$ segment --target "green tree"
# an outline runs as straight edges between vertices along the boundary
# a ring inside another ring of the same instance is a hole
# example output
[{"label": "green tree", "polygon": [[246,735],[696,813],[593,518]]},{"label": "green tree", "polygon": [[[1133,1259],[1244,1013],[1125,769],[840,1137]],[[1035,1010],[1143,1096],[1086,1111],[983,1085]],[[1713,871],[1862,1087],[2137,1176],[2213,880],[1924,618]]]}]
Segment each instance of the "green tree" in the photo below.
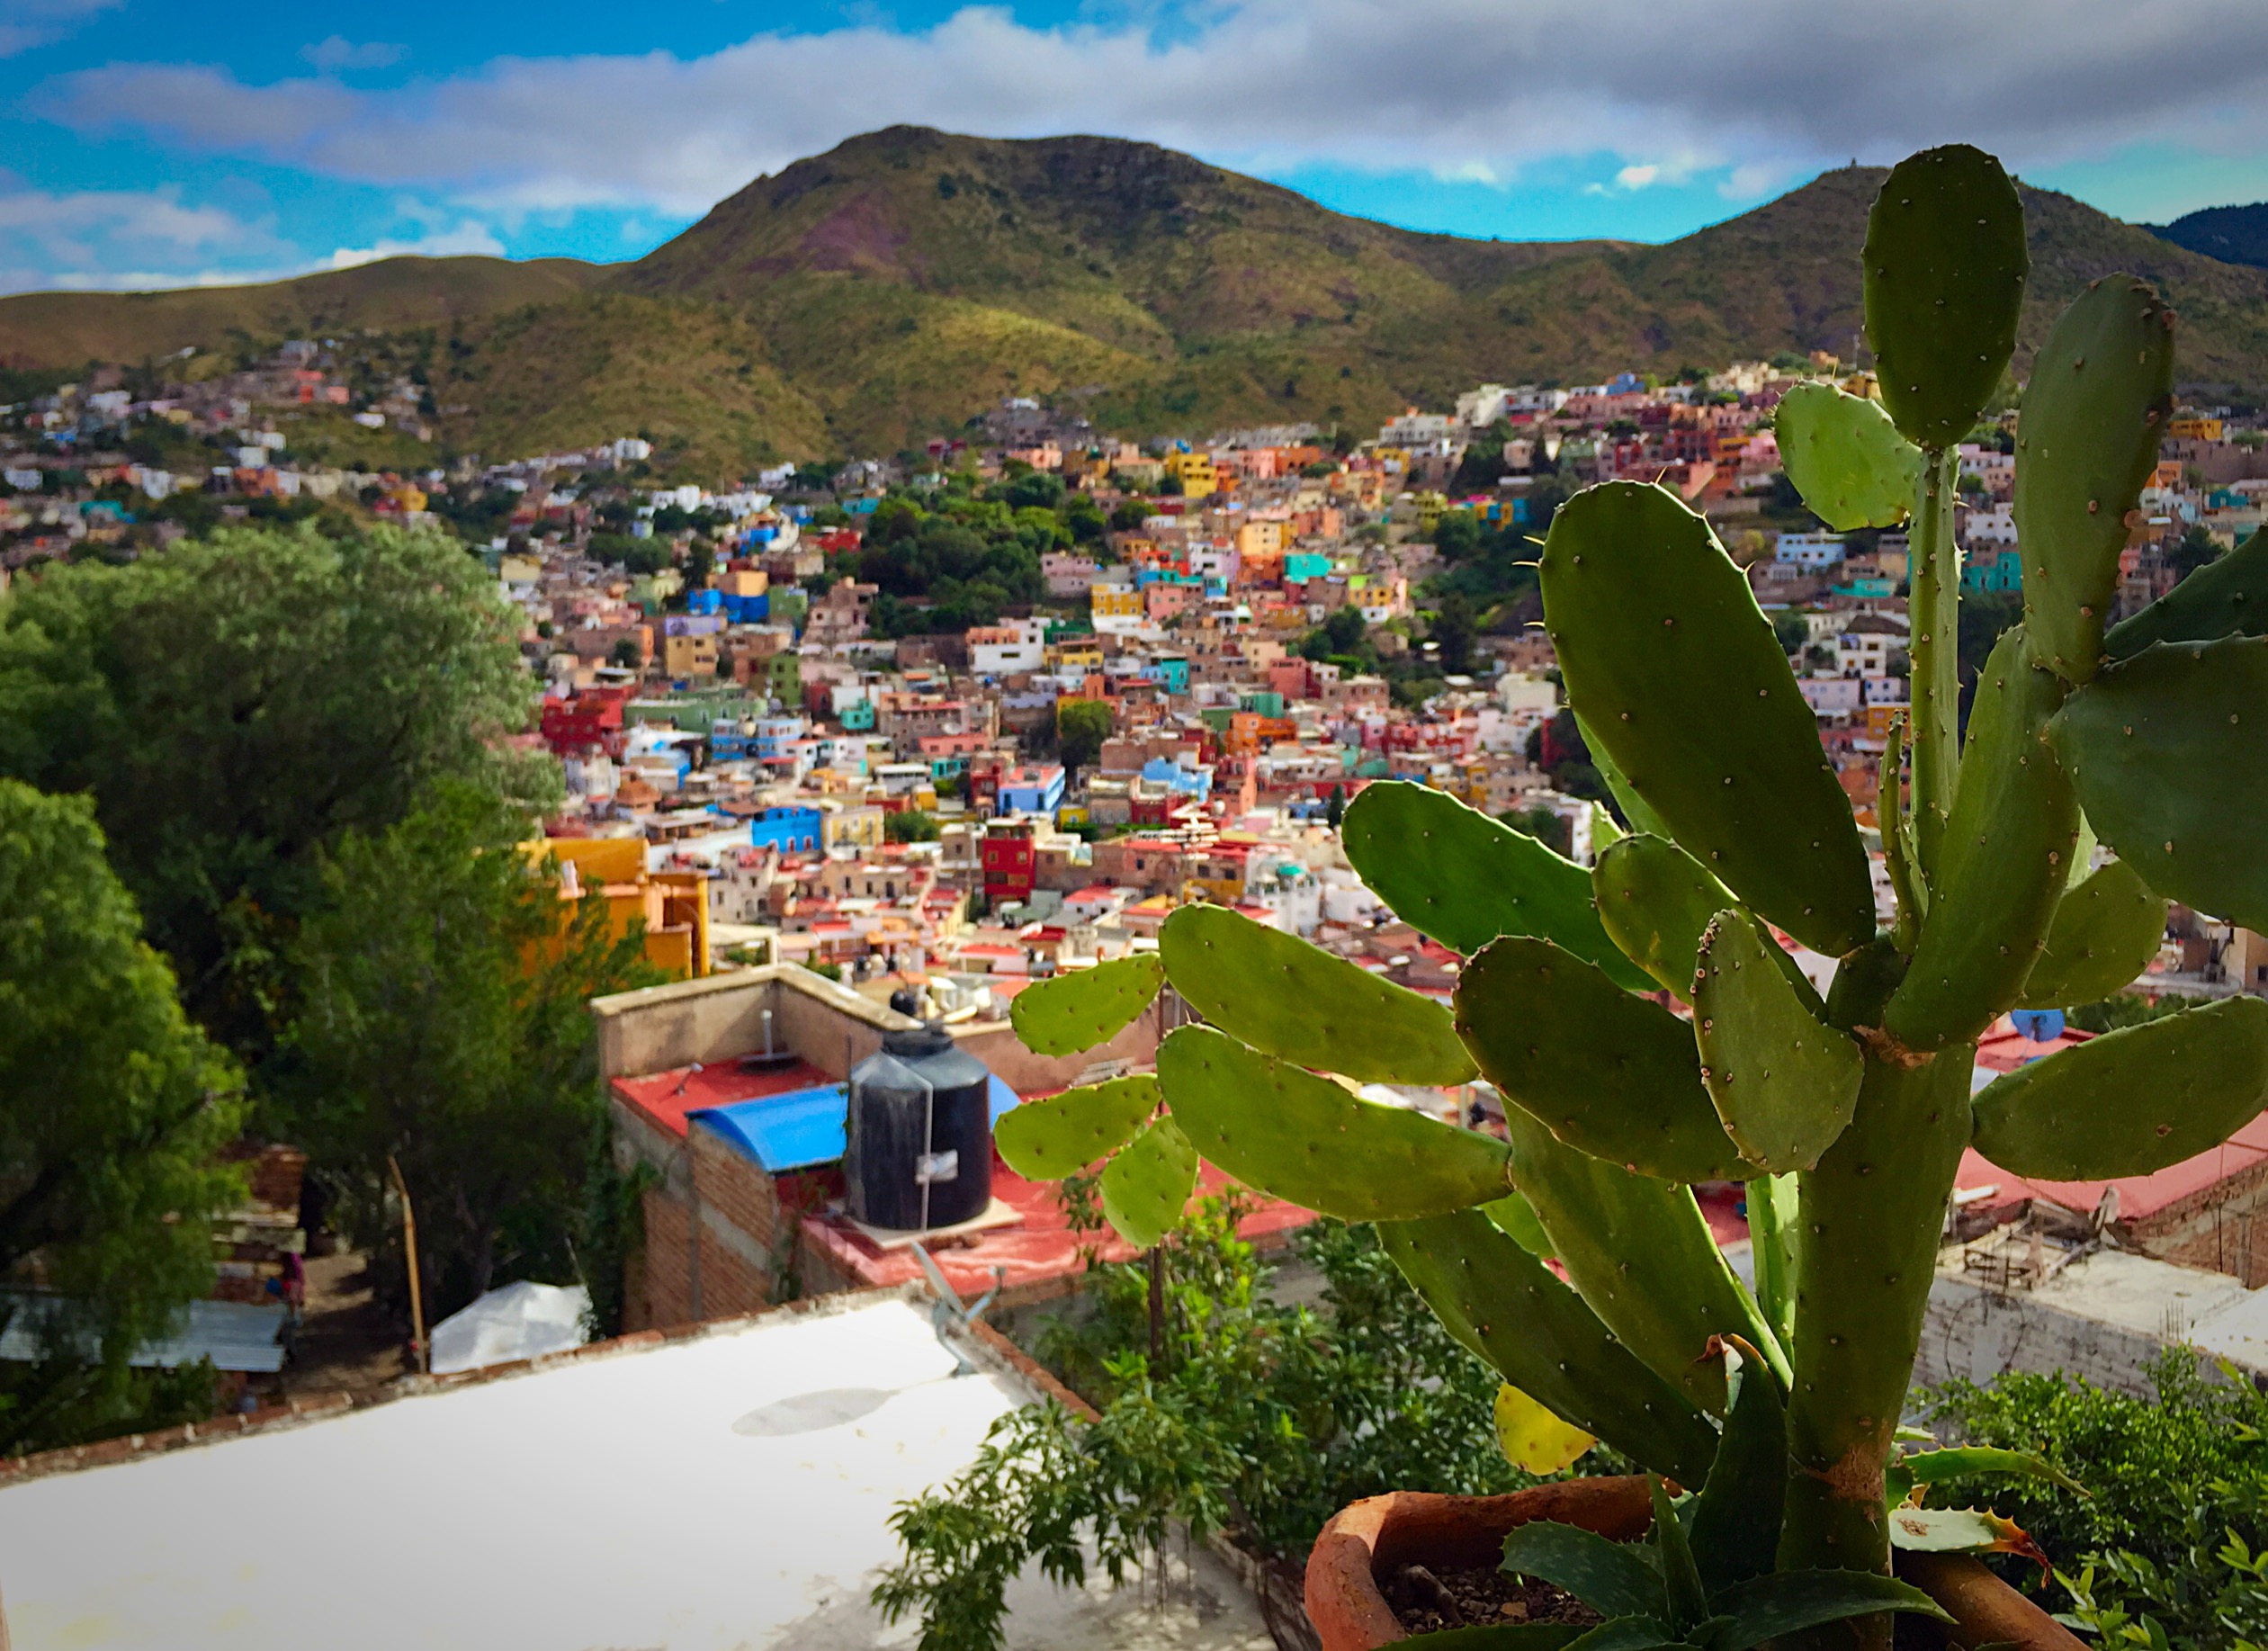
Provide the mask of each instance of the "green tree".
[{"label": "green tree", "polygon": [[521,622],[475,560],[448,537],[382,529],[339,542],[300,531],[225,531],[125,567],[84,565],[53,570],[0,600],[0,773],[52,793],[90,793],[117,873],[139,904],[151,941],[172,960],[189,1014],[248,1061],[265,1050],[282,986],[274,966],[293,927],[320,899],[319,858],[348,831],[383,831],[435,781],[462,777],[535,799],[557,784],[551,766],[506,758],[502,738],[526,724],[535,696],[515,642]]},{"label": "green tree", "polygon": [[302,1005],[285,1038],[282,1097],[297,1137],[341,1193],[341,1218],[357,1242],[385,1252],[397,1237],[385,1208],[389,1156],[398,1160],[416,1208],[427,1315],[438,1318],[511,1278],[586,1279],[596,1300],[610,1286],[612,1234],[595,1210],[610,1207],[604,1147],[608,1118],[597,1089],[589,998],[655,981],[641,956],[642,929],[612,934],[605,901],[592,896],[564,908],[549,866],[521,851],[533,822],[492,794],[454,783],[436,788],[405,819],[381,833],[348,833],[323,866],[326,905],[307,921],[292,949]]},{"label": "green tree", "polygon": [[137,1426],[162,1425],[196,1409],[199,1382],[172,1383],[133,1371],[129,1357],[211,1286],[211,1218],[243,1195],[241,1178],[217,1160],[240,1123],[239,1081],[231,1063],[182,1013],[167,963],[143,941],[132,898],[109,867],[92,806],[83,798],[47,796],[16,781],[0,783],[0,1279],[16,1277],[34,1258],[52,1292],[12,1310],[32,1315],[44,1350],[38,1363],[0,1366],[0,1449],[11,1452],[75,1442]]},{"label": "green tree", "polygon": [[1112,731],[1112,716],[1108,706],[1098,699],[1076,699],[1059,702],[1057,718],[1059,754],[1067,769],[1076,771],[1098,759],[1103,744]]},{"label": "green tree", "polygon": [[631,637],[623,637],[614,643],[609,654],[609,664],[621,668],[633,670],[641,668],[644,661],[641,651],[637,642]]},{"label": "green tree", "polygon": [[1454,591],[1442,598],[1430,629],[1430,638],[1438,644],[1439,662],[1446,672],[1463,674],[1471,668],[1473,647],[1478,634],[1478,615],[1471,597]]},{"label": "green tree", "polygon": [[2168,555],[2168,561],[2176,575],[2177,582],[2218,559],[2223,548],[2202,525],[2192,524],[2185,532],[2180,543]]},{"label": "green tree", "polygon": [[1340,826],[1346,806],[1346,791],[1343,784],[1334,784],[1326,801],[1325,823],[1330,829],[1336,830]]},{"label": "green tree", "polygon": [[1146,501],[1138,498],[1131,498],[1121,501],[1112,511],[1109,520],[1110,527],[1116,531],[1126,532],[1141,528],[1152,512]]},{"label": "green tree", "polygon": [[894,843],[937,841],[940,836],[940,826],[935,817],[921,809],[908,809],[886,815],[883,821],[885,839]]},{"label": "green tree", "polygon": [[1360,610],[1350,604],[1331,611],[1321,628],[1333,655],[1357,652],[1364,643],[1367,626]]}]

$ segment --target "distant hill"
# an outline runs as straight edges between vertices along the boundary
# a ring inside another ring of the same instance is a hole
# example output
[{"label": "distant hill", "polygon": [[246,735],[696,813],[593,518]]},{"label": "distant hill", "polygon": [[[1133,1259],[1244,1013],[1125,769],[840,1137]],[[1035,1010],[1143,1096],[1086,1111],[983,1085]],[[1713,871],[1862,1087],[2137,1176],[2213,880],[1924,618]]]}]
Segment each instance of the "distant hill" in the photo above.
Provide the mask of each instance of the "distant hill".
[{"label": "distant hill", "polygon": [[286,338],[368,329],[387,331],[435,325],[569,297],[607,277],[607,267],[560,257],[521,262],[479,256],[398,257],[272,283],[139,292],[41,292],[0,298],[0,367],[70,367],[94,360],[136,363],[190,346],[214,351],[267,347]]},{"label": "distant hill", "polygon": [[2268,267],[2268,202],[2204,209],[2185,215],[2165,226],[2147,226],[2156,234],[2186,248],[2226,262]]},{"label": "distant hill", "polygon": [[[1742,216],[1671,243],[1485,241],[1411,232],[1331,211],[1295,193],[1154,146],[1089,137],[1006,142],[893,127],[753,182],[668,244],[627,265],[400,260],[264,288],[145,295],[43,295],[0,300],[0,363],[52,366],[347,327],[435,329],[421,350],[453,440],[492,454],[592,442],[642,427],[694,469],[733,474],[762,458],[885,451],[956,429],[1006,393],[1035,394],[1085,407],[1099,426],[1143,435],[1301,418],[1367,426],[1412,402],[1438,406],[1480,381],[1586,381],[1625,368],[1669,373],[1788,349],[1848,352],[1861,322],[1858,249],[1879,169],[1834,171]],[[2183,375],[2192,384],[2254,392],[2268,388],[2268,271],[2221,261],[2050,193],[2025,191],[2035,270],[2020,338],[2020,372],[2061,306],[2097,275],[2131,270],[2167,290],[2183,317]]]}]

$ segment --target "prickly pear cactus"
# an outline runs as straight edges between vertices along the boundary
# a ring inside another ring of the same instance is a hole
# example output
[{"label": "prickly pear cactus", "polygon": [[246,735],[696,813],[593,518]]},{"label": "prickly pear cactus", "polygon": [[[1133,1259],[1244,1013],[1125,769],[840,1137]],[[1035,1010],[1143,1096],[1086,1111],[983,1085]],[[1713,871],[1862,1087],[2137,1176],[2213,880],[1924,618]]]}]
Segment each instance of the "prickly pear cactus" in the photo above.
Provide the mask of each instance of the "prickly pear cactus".
[{"label": "prickly pear cactus", "polygon": [[[1375,785],[1349,807],[1344,840],[1356,871],[1403,920],[1466,955],[1449,1010],[1227,912],[1182,911],[1167,927],[1164,971],[1210,1026],[1175,1031],[1159,1058],[1165,1117],[1117,1151],[1103,1187],[1122,1231],[1152,1233],[1188,1187],[1196,1152],[1257,1189],[1379,1227],[1385,1248],[1451,1332],[1533,1406],[1702,1494],[1687,1539],[1667,1519],[1646,1572],[1680,1620],[1744,1590],[1817,1592],[1819,1573],[1883,1573],[1893,1544],[1990,1546],[2004,1522],[1905,1505],[1946,1462],[1896,1445],[1955,1168],[1972,1144],[2013,1172],[2059,1179],[2138,1175],[2206,1149],[2268,1106],[2268,1005],[2247,998],[2180,1013],[2056,1053],[1972,1093],[1973,1040],[2003,1009],[2090,1000],[2130,982],[2158,946],[2168,900],[2268,929],[2268,543],[2258,538],[2107,630],[2119,554],[2171,405],[2174,316],[2143,283],[2109,276],[2073,304],[2039,352],[2015,438],[2025,615],[1983,669],[1965,741],[1957,722],[1959,554],[1952,529],[1958,453],[2009,370],[2028,267],[2021,198],[1996,160],[1959,146],[1918,155],[1892,171],[1869,217],[1863,277],[1881,404],[1824,385],[1791,394],[1779,417],[1789,473],[1818,515],[1836,525],[1910,524],[1913,704],[1894,729],[1876,807],[1897,912],[1878,933],[1868,857],[1811,713],[1745,579],[1701,518],[1663,489],[1618,480],[1580,494],[1556,514],[1540,561],[1543,604],[1570,702],[1631,833],[1610,842],[1591,875],[1526,837],[1421,786]],[[1477,1069],[1506,1106],[1504,1142],[1351,1094],[1354,1082],[1450,1083]],[[1018,1153],[1053,1163],[1131,1135],[1135,1109],[1069,1099],[1020,1127]],[[1755,1291],[1726,1269],[1689,1189],[1719,1179],[1747,1183]],[[1885,1651],[1896,1585],[1877,1575],[1836,1584],[1866,1647]],[[1123,1026],[1125,1004],[1064,991],[1062,1021]],[[1792,964],[1783,935],[1836,960],[1824,1000]],[[1959,1471],[2049,1471],[2010,1453],[1963,1454]],[[1521,1550],[1545,1565],[1557,1539],[1538,1535]]]}]

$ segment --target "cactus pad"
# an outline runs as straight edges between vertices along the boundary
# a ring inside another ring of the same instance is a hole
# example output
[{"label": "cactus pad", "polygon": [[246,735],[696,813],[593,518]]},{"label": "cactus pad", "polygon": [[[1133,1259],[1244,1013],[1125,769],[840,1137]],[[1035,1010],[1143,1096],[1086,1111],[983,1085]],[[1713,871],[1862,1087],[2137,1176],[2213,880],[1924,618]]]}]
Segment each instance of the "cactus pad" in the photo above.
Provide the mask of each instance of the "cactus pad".
[{"label": "cactus pad", "polygon": [[1153,1248],[1179,1221],[1196,1183],[1199,1156],[1170,1117],[1155,1120],[1107,1164],[1100,1178],[1099,1191],[1104,1215],[1120,1236],[1139,1250]]},{"label": "cactus pad", "polygon": [[1668,839],[1672,835],[1669,827],[1629,784],[1603,742],[1599,740],[1579,713],[1575,722],[1595,767],[1631,832],[1650,834]]},{"label": "cactus pad", "polygon": [[2124,988],[2143,973],[2164,940],[2169,903],[2153,893],[2124,861],[2112,860],[2085,877],[2058,903],[2044,949],[2025,983],[2017,1008],[2050,1009],[2097,1001]]},{"label": "cactus pad", "polygon": [[1416,1221],[1381,1223],[1377,1230],[1384,1249],[1457,1340],[1557,1415],[1649,1467],[1688,1484],[1703,1483],[1716,1448],[1716,1432],[1703,1415],[1623,1346],[1567,1284],[1476,1209]]},{"label": "cactus pad", "polygon": [[1468,956],[1502,934],[1550,938],[1636,988],[1645,985],[1644,975],[1621,957],[1600,924],[1587,871],[1535,839],[1433,788],[1408,782],[1385,781],[1367,785],[1347,808],[1341,839],[1349,861],[1367,886],[1412,928]]},{"label": "cactus pad", "polygon": [[2173,590],[2108,631],[2103,639],[2104,651],[2114,660],[2129,658],[2155,642],[2213,641],[2224,636],[2268,634],[2268,533],[2257,529],[2240,546],[2183,578]]},{"label": "cactus pad", "polygon": [[1708,1354],[1712,1338],[1733,1332],[1776,1351],[1776,1342],[1757,1308],[1726,1261],[1690,1189],[1634,1173],[1566,1146],[1535,1120],[1514,1110],[1506,1114],[1514,1180],[1534,1209],[1570,1282],[1619,1341],[1692,1403],[1715,1414],[1724,1411],[1726,1395],[1723,1362]]},{"label": "cactus pad", "polygon": [[1305,1207],[1348,1221],[1394,1220],[1450,1212],[1504,1197],[1508,1148],[1494,1139],[1401,1108],[1361,1099],[1335,1082],[1251,1049],[1211,1027],[1184,1027],[1171,1033],[1159,1053],[1160,1079],[1180,1131],[1201,1155],[1248,1186]]},{"label": "cactus pad", "polygon": [[2054,1180],[2090,1180],[2147,1174],[2216,1145],[2268,1106],[2268,1000],[2238,997],[2111,1032],[2048,1055],[1993,1081],[1975,1097],[1975,1146],[1995,1164],[2014,1174]]},{"label": "cactus pad", "polygon": [[1775,413],[1775,427],[1783,466],[1808,507],[1836,532],[1896,525],[1908,516],[1917,495],[1923,464],[1922,450],[1905,438],[1878,402],[1843,392],[1831,384],[1813,382],[1796,385],[1780,399]]},{"label": "cactus pad", "polygon": [[2139,492],[2151,476],[2172,406],[2174,313],[2150,286],[2126,275],[2098,280],[2065,310],[2036,357],[2026,391],[2019,432],[2013,507],[2022,566],[2025,624],[2034,658],[2075,684],[2092,678],[2103,654],[2104,625],[2117,589],[2120,557],[2133,527]]},{"label": "cactus pad", "polygon": [[1175,989],[1197,1012],[1250,1046],[1305,1066],[1331,1070],[1359,1081],[1442,1085],[1467,1082],[1476,1072],[1443,1005],[1298,938],[1218,905],[1183,906],[1170,916],[1160,933],[1161,954]]},{"label": "cactus pad", "polygon": [[1522,1195],[1516,1191],[1478,1207],[1530,1253],[1546,1261],[1556,1260],[1555,1251],[1528,1200]]},{"label": "cactus pad", "polygon": [[1027,1049],[1045,1056],[1069,1055],[1105,1043],[1134,1020],[1156,996],[1165,978],[1163,964],[1155,955],[1141,954],[1045,980],[1019,992],[1010,1003],[1010,1025]]},{"label": "cactus pad", "polygon": [[1931,884],[1931,905],[1910,969],[1887,1011],[1886,1026],[1912,1048],[1927,1049],[1973,1037],[2018,1000],[2039,956],[2071,871],[2079,834],[2079,814],[2071,782],[2044,733],[2066,691],[2061,678],[2030,661],[2023,626],[2004,633],[1980,673],[1954,801]]},{"label": "cactus pad", "polygon": [[2029,265],[2021,202],[1998,160],[1969,146],[1953,145],[1917,153],[1893,167],[1870,209],[1862,256],[1866,324],[1884,404],[1902,434],[1923,448],[1946,448],[1966,436],[1999,383],[2013,352]]},{"label": "cactus pad", "polygon": [[1744,1172],[1702,1087],[1693,1038],[1688,1025],[1654,1002],[1622,991],[1599,969],[1546,941],[1508,937],[1494,942],[1466,967],[1457,993],[1457,1027],[1482,1070],[1512,1104],[1534,1116],[1567,1145],[1645,1174],[1681,1182],[1739,1178]]},{"label": "cactus pad", "polygon": [[1598,1442],[1592,1435],[1566,1422],[1517,1386],[1506,1382],[1501,1385],[1493,1404],[1494,1434],[1500,1449],[1508,1461],[1527,1473],[1549,1476],[1564,1471]]},{"label": "cactus pad", "polygon": [[1540,566],[1546,622],[1572,700],[1636,791],[1669,825],[1679,844],[1762,915],[1818,950],[1840,956],[1872,937],[1874,923],[1870,874],[1848,801],[1820,744],[1815,720],[1743,573],[1726,554],[1706,522],[1659,486],[1612,481],[1579,493],[1555,514]]},{"label": "cactus pad", "polygon": [[1781,948],[1744,913],[1733,910],[1717,913],[1702,938],[1692,987],[1696,1035],[1706,1087],[1726,1129],[1745,1161],[1774,1174],[1812,1168],[1850,1122],[1861,1079],[1864,1058],[1848,1034],[1825,1025],[1790,986],[1773,956]]},{"label": "cactus pad", "polygon": [[1004,1162],[1018,1174],[1031,1180],[1057,1180],[1111,1153],[1130,1139],[1156,1111],[1163,1098],[1156,1078],[1138,1074],[1065,1090],[1047,1099],[1024,1101],[1001,1117],[994,1130],[994,1143]]},{"label": "cactus pad", "polygon": [[2050,738],[2075,784],[2080,802],[2097,833],[2155,892],[2254,929],[2268,929],[2268,854],[2263,853],[2260,821],[2268,816],[2268,637],[2229,637],[2211,642],[2156,644],[2072,695],[2050,724]]},{"label": "cactus pad", "polygon": [[[1625,955],[1639,964],[1657,984],[1690,1002],[1693,986],[1694,963],[1703,931],[1716,912],[1737,903],[1728,890],[1689,855],[1663,837],[1643,834],[1618,840],[1600,855],[1592,873],[1602,924]],[[1779,951],[1784,970],[1799,996],[1815,1008],[1817,996],[1788,954]]]}]

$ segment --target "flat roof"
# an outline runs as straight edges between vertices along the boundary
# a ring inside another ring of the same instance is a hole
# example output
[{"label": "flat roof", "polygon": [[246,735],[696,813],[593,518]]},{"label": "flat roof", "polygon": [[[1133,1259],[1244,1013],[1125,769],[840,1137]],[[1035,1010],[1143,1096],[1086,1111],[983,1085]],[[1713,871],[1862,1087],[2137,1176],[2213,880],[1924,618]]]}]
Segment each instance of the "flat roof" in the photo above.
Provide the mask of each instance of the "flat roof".
[{"label": "flat roof", "polygon": [[798,1058],[777,1067],[749,1067],[738,1058],[707,1064],[697,1070],[690,1066],[635,1077],[617,1077],[610,1081],[613,1093],[657,1126],[681,1138],[686,1136],[689,1114],[760,1098],[820,1087],[832,1081],[827,1072]]},{"label": "flat roof", "polygon": [[[910,1625],[886,1630],[866,1601],[879,1569],[897,1557],[890,1511],[966,1467],[993,1421],[1036,1395],[1004,1366],[958,1377],[919,1301],[868,1296],[722,1324],[681,1339],[608,1344],[514,1376],[447,1381],[415,1397],[0,1487],[0,1595],[17,1651],[294,1651],[313,1642],[338,1651],[395,1651],[403,1645],[472,1651],[580,1651],[596,1646],[774,1647],[827,1651],[913,1642]],[[1010,1643],[1078,1650],[1143,1646],[1268,1651],[1259,1610],[1213,1556],[1198,1552],[1197,1581],[1157,1613],[1152,1587],[1058,1592],[1034,1573],[1010,1585]]]}]

